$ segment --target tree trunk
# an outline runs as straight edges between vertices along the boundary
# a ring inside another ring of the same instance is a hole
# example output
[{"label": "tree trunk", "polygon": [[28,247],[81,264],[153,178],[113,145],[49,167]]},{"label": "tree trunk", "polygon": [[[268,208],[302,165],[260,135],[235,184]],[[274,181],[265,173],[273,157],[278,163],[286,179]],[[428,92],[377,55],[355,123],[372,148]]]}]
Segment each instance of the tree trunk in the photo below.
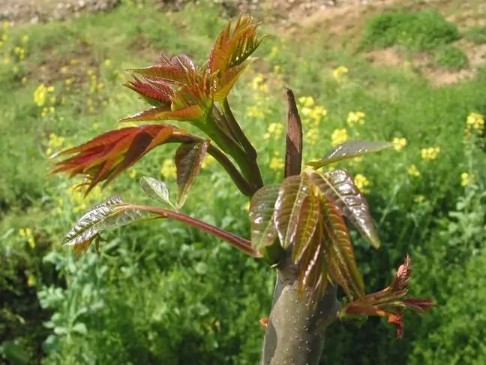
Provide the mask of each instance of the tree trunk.
[{"label": "tree trunk", "polygon": [[308,291],[303,291],[298,285],[296,268],[288,261],[278,269],[277,280],[273,300],[272,308],[265,335],[260,365],[318,365],[324,344],[326,327],[336,318],[339,306],[336,296],[336,288],[329,283],[323,296],[315,299]]}]

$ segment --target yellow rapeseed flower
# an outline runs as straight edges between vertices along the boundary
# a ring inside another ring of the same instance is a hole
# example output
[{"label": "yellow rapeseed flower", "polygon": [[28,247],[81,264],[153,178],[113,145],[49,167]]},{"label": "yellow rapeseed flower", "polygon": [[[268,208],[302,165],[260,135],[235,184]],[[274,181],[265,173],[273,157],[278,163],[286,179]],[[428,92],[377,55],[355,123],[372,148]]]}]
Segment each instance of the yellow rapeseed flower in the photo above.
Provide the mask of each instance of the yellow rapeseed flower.
[{"label": "yellow rapeseed flower", "polygon": [[348,72],[349,71],[347,67],[343,66],[340,66],[333,70],[332,74],[334,78],[337,82],[343,81],[344,79],[344,78]]},{"label": "yellow rapeseed flower", "polygon": [[165,159],[163,163],[160,172],[163,177],[167,179],[174,178],[176,178],[177,174],[177,169],[175,164],[173,160],[171,159]]},{"label": "yellow rapeseed flower", "polygon": [[465,187],[474,183],[475,181],[475,177],[474,175],[467,172],[463,172],[461,175],[461,186],[464,187]]},{"label": "yellow rapeseed flower", "polygon": [[484,129],[485,120],[483,115],[478,113],[472,112],[468,115],[468,116],[466,120],[466,127],[465,131],[467,135],[473,131],[480,133],[482,133]]},{"label": "yellow rapeseed flower", "polygon": [[314,145],[317,143],[319,135],[318,130],[317,128],[310,128],[305,135],[305,140],[307,144]]},{"label": "yellow rapeseed flower", "polygon": [[409,175],[413,177],[419,177],[421,174],[419,170],[418,169],[415,164],[411,164],[407,169],[408,176]]},{"label": "yellow rapeseed flower", "polygon": [[299,98],[298,101],[301,107],[305,107],[310,108],[314,106],[315,104],[315,102],[312,96],[303,96]]},{"label": "yellow rapeseed flower", "polygon": [[331,143],[333,147],[345,142],[348,140],[348,134],[346,129],[342,128],[343,129],[338,129],[334,130],[331,136]]},{"label": "yellow rapeseed flower", "polygon": [[34,101],[37,106],[42,107],[45,103],[46,99],[47,89],[46,87],[42,82],[34,92]]},{"label": "yellow rapeseed flower", "polygon": [[285,165],[285,163],[283,159],[277,155],[273,157],[272,158],[270,161],[270,166],[269,164],[270,169],[274,170],[275,171],[279,171],[283,169]]},{"label": "yellow rapeseed flower", "polygon": [[350,127],[354,127],[356,125],[364,125],[365,121],[365,113],[360,111],[357,111],[355,112],[352,111],[348,113],[347,119],[347,123]]},{"label": "yellow rapeseed flower", "polygon": [[437,159],[438,155],[440,152],[440,147],[428,147],[430,148],[425,148],[421,150],[421,156],[423,160],[433,160]]},{"label": "yellow rapeseed flower", "polygon": [[30,248],[35,248],[36,244],[34,236],[31,228],[27,227],[25,228],[23,228],[19,229],[19,235],[21,238],[25,238],[29,244]]},{"label": "yellow rapeseed flower", "polygon": [[107,67],[111,66],[112,61],[110,59],[106,59],[104,62],[104,65]]},{"label": "yellow rapeseed flower", "polygon": [[393,147],[396,151],[400,151],[407,145],[407,141],[406,138],[402,138],[396,137],[392,140]]},{"label": "yellow rapeseed flower", "polygon": [[282,135],[283,131],[283,125],[280,123],[271,123],[268,127],[266,132],[263,136],[263,138],[267,140],[271,138],[270,137],[278,138]]},{"label": "yellow rapeseed flower", "polygon": [[129,172],[129,176],[131,179],[135,179],[137,175],[137,171],[134,169],[133,169]]},{"label": "yellow rapeseed flower", "polygon": [[354,181],[356,186],[361,192],[365,193],[369,192],[369,188],[368,190],[367,188],[370,184],[369,180],[363,175],[361,174],[357,174],[356,176],[355,174]]}]

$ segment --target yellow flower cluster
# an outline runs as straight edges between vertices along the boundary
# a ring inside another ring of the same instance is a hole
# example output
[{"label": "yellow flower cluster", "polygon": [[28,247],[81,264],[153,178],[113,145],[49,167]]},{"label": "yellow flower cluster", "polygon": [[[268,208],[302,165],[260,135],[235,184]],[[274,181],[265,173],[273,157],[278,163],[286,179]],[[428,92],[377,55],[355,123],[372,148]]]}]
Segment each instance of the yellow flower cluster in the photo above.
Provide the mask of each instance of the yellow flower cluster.
[{"label": "yellow flower cluster", "polygon": [[436,160],[440,152],[440,147],[428,147],[430,148],[425,148],[421,150],[421,156],[423,160]]},{"label": "yellow flower cluster", "polygon": [[[87,197],[85,197],[85,193],[81,188],[80,190],[80,185],[75,185],[70,187],[66,190],[69,201],[72,206],[72,212],[77,214],[78,213],[86,211],[90,207],[93,202],[96,202],[102,199],[101,186],[95,186]],[[58,199],[59,207],[58,211],[61,212],[63,211],[63,199]]]},{"label": "yellow flower cluster", "polygon": [[471,134],[472,132],[476,132],[477,134],[481,134],[484,130],[484,126],[485,122],[484,117],[483,115],[478,113],[473,112],[468,115],[468,116],[466,120],[466,124],[465,133],[467,134]]},{"label": "yellow flower cluster", "polygon": [[280,123],[271,123],[268,127],[266,133],[264,133],[263,138],[266,140],[270,139],[272,137],[276,139],[282,136],[284,126]]},{"label": "yellow flower cluster", "polygon": [[284,160],[280,157],[278,155],[274,155],[271,159],[270,162],[270,166],[269,164],[270,169],[274,170],[275,171],[280,171],[284,168],[285,164]]},{"label": "yellow flower cluster", "polygon": [[338,129],[334,130],[331,136],[331,143],[334,148],[336,146],[347,141],[349,137],[346,129],[342,128],[340,129]]},{"label": "yellow flower cluster", "polygon": [[256,91],[267,93],[268,93],[268,85],[265,83],[263,82],[265,81],[264,76],[263,74],[257,74],[253,79],[251,83],[252,87],[253,90]]},{"label": "yellow flower cluster", "polygon": [[20,61],[24,59],[25,59],[26,54],[26,50],[23,48],[19,46],[16,46],[14,49],[14,53],[18,59]]},{"label": "yellow flower cluster", "polygon": [[348,72],[349,71],[347,67],[340,65],[342,66],[340,66],[333,70],[332,74],[334,79],[338,82],[340,82],[344,80]]},{"label": "yellow flower cluster", "polygon": [[36,244],[34,236],[31,228],[27,227],[25,228],[23,228],[19,229],[19,236],[24,239],[26,239],[29,245],[32,249],[35,248]]},{"label": "yellow flower cluster", "polygon": [[404,138],[395,137],[392,141],[393,148],[397,151],[401,151],[407,144],[407,142],[406,138]]},{"label": "yellow flower cluster", "polygon": [[88,77],[89,75],[90,81],[89,92],[92,94],[98,91],[103,89],[105,86],[103,82],[99,81],[98,77],[93,69],[89,69],[87,72]]},{"label": "yellow flower cluster", "polygon": [[47,86],[43,83],[38,86],[33,95],[35,104],[39,107],[43,107],[46,102],[48,94],[54,92],[54,86]]},{"label": "yellow flower cluster", "polygon": [[419,170],[418,169],[415,164],[411,164],[407,169],[408,176],[409,175],[413,177],[419,177],[421,174]]},{"label": "yellow flower cluster", "polygon": [[356,125],[364,125],[365,121],[365,113],[360,111],[357,111],[355,112],[352,111],[348,113],[347,119],[347,123],[350,127],[354,127]]},{"label": "yellow flower cluster", "polygon": [[303,96],[298,99],[298,102],[303,125],[307,130],[304,136],[305,142],[307,144],[313,145],[317,142],[319,134],[319,126],[322,118],[327,117],[327,110],[322,106],[315,103],[314,99],[310,96]]},{"label": "yellow flower cluster", "polygon": [[474,183],[475,181],[475,176],[472,174],[465,172],[464,171],[461,175],[461,186],[464,187],[468,186]]},{"label": "yellow flower cluster", "polygon": [[49,139],[47,145],[48,147],[45,154],[50,155],[54,152],[53,151],[58,149],[64,145],[65,139],[64,137],[56,135],[54,132],[49,135]]},{"label": "yellow flower cluster", "polygon": [[360,191],[364,193],[368,193],[369,191],[368,187],[370,184],[369,180],[363,175],[361,174],[357,174],[354,178],[354,182],[356,186]]},{"label": "yellow flower cluster", "polygon": [[177,174],[177,169],[175,164],[173,160],[171,159],[165,159],[160,170],[160,174],[166,179],[176,178]]}]

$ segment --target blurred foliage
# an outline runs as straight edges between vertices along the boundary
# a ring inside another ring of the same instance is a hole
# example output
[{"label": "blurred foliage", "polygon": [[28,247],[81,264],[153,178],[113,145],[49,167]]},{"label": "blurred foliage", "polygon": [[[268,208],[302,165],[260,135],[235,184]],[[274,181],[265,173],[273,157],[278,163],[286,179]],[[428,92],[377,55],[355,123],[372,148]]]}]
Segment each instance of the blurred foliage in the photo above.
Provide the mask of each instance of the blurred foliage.
[{"label": "blurred foliage", "polygon": [[[256,364],[264,335],[257,321],[268,314],[274,277],[253,260],[203,234],[176,224],[142,224],[105,235],[98,255],[93,251],[78,259],[60,245],[63,236],[85,209],[108,196],[122,192],[125,199],[141,199],[137,181],[141,175],[161,176],[174,188],[175,181],[167,172],[169,148],[160,147],[104,191],[95,189],[87,200],[73,186],[80,182],[47,175],[51,165],[47,156],[113,127],[118,119],[140,109],[141,102],[119,85],[129,77],[121,70],[153,62],[159,52],[187,52],[199,60],[205,59],[210,42],[223,23],[218,6],[191,4],[178,12],[156,12],[150,4],[125,2],[114,11],[46,24],[2,25],[0,55],[0,166],[0,361],[16,364],[160,363],[167,364]],[[485,263],[484,156],[483,132],[486,109],[486,72],[482,69],[469,81],[434,89],[414,68],[390,68],[373,66],[353,50],[314,47],[322,35],[315,33],[297,47],[294,40],[282,37],[265,40],[257,58],[230,98],[236,114],[255,145],[259,146],[265,182],[279,177],[283,160],[285,107],[282,87],[291,86],[298,97],[307,147],[305,160],[319,158],[335,141],[355,138],[393,141],[396,150],[341,164],[360,176],[384,245],[376,253],[354,234],[357,258],[370,291],[384,287],[407,251],[414,261],[412,295],[434,297],[440,306],[425,316],[408,315],[405,321],[405,338],[396,342],[393,330],[374,318],[361,325],[337,322],[329,329],[323,362],[348,364],[420,364],[481,364],[485,362],[483,301],[486,295],[481,265]],[[402,45],[415,50],[435,48],[458,38],[456,27],[434,12],[427,11],[410,16],[403,12],[385,13],[365,26],[365,43],[370,46]],[[228,189],[229,181],[224,172],[209,160],[184,207],[192,215],[248,238],[247,201],[236,191]]]},{"label": "blurred foliage", "polygon": [[468,60],[467,56],[463,51],[458,48],[453,46],[448,45],[438,49],[435,55],[435,61],[438,66],[444,67],[448,69],[455,70],[459,70],[464,68],[468,66]]},{"label": "blurred foliage", "polygon": [[477,25],[479,26],[473,26],[467,29],[463,32],[463,38],[467,40],[472,42],[477,45],[486,43],[486,26],[481,26]]},{"label": "blurred foliage", "polygon": [[445,20],[441,14],[433,10],[428,10],[413,12],[401,10],[386,12],[375,16],[368,21],[365,27],[362,40],[362,46],[367,48],[378,47],[389,47],[395,45],[402,46],[413,51],[419,51],[430,50],[442,45],[448,44],[460,38],[460,35],[456,25]]}]

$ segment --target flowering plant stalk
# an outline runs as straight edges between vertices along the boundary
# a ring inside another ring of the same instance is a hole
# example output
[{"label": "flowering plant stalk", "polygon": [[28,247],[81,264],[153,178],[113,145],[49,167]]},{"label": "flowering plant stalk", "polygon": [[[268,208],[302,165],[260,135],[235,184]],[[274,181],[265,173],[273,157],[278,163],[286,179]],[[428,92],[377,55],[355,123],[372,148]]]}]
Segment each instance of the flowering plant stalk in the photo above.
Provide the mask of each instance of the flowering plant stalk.
[{"label": "flowering plant stalk", "polygon": [[[188,55],[162,56],[155,65],[131,70],[134,78],[125,85],[142,96],[151,107],[121,120],[141,124],[105,132],[85,143],[61,152],[64,159],[56,163],[53,171],[83,176],[86,194],[98,184],[108,184],[156,147],[168,143],[177,145],[174,159],[177,171],[178,196],[175,202],[171,201],[165,183],[146,176],[141,181],[143,191],[162,203],[164,207],[128,203],[115,196],[93,207],[81,217],[66,237],[65,242],[81,252],[94,243],[98,248],[100,232],[145,219],[172,219],[202,230],[227,242],[242,252],[265,262],[278,273],[270,317],[260,321],[266,327],[261,364],[317,364],[321,356],[326,327],[335,320],[374,315],[385,317],[396,326],[398,337],[403,333],[403,308],[425,311],[433,305],[428,299],[407,298],[412,263],[408,256],[400,267],[390,286],[376,293],[368,294],[354,256],[353,247],[345,218],[372,247],[379,248],[380,242],[366,200],[350,174],[342,169],[318,172],[334,162],[380,151],[394,145],[388,142],[348,141],[337,145],[321,158],[305,163],[310,167],[302,171],[302,127],[293,92],[286,90],[288,108],[284,180],[267,185],[263,182],[254,147],[238,123],[229,103],[228,96],[233,86],[247,66],[248,59],[263,40],[257,36],[257,26],[249,16],[240,16],[234,25],[229,22],[215,41],[205,66],[197,66]],[[245,239],[181,212],[187,194],[199,172],[204,159],[209,153],[230,176],[238,190],[250,199],[251,238]],[[174,125],[162,123],[169,120],[188,122],[198,129],[200,134],[191,134]],[[337,286],[342,288],[345,298],[338,302]]]}]

